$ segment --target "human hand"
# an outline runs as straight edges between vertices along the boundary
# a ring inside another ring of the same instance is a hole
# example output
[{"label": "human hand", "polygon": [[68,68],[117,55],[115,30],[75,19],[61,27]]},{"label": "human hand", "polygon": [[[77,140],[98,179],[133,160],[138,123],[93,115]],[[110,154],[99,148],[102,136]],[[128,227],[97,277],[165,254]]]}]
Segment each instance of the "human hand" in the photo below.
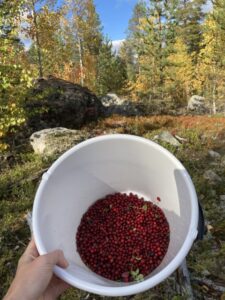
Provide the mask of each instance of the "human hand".
[{"label": "human hand", "polygon": [[24,300],[52,300],[56,299],[60,295],[70,286],[53,274],[53,269],[55,265],[57,265],[63,268],[68,267],[68,263],[63,254],[62,250],[56,250],[48,254],[39,256],[36,246],[33,239],[32,239],[24,253],[21,257],[18,264],[16,275],[4,299],[5,300],[23,299]]}]

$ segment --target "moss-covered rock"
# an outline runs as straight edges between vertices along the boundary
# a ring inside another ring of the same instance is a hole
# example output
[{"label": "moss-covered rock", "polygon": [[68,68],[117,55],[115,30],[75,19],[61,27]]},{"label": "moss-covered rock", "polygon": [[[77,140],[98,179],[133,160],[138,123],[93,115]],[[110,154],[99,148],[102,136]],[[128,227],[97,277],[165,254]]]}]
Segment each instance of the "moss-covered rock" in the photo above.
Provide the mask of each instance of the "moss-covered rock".
[{"label": "moss-covered rock", "polygon": [[49,156],[61,153],[67,150],[78,143],[82,141],[87,139],[90,135],[87,134],[87,132],[79,130],[73,130],[65,128],[59,127],[55,128],[52,128],[44,129],[40,131],[33,133],[30,138],[30,142],[32,146],[35,153],[37,154]]},{"label": "moss-covered rock", "polygon": [[80,128],[85,123],[92,120],[96,120],[103,112],[104,108],[99,99],[88,88],[51,76],[47,78],[38,79],[33,90],[30,91],[25,102],[25,109],[27,116],[27,127],[31,128],[33,131],[51,127],[56,127],[60,126],[68,128]]}]

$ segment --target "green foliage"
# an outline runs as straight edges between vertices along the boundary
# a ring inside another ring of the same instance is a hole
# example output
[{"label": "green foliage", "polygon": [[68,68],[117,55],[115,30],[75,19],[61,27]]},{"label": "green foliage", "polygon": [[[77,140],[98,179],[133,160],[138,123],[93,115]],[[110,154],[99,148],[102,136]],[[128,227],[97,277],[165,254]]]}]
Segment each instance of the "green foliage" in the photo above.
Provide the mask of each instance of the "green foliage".
[{"label": "green foliage", "polygon": [[141,42],[139,37],[141,33],[141,31],[140,24],[142,19],[146,16],[146,9],[147,11],[146,3],[143,1],[138,1],[138,3],[134,6],[132,18],[130,19],[128,29],[128,36],[126,40],[124,42],[120,50],[119,54],[126,64],[127,76],[129,81],[135,81],[137,75],[139,71],[139,61],[135,58],[137,54],[136,46],[141,44]]},{"label": "green foliage", "polygon": [[168,61],[168,57],[173,51],[173,45],[175,37],[175,29],[176,25],[174,19],[174,14],[176,6],[176,2],[171,0],[172,1],[151,1],[151,3],[146,4],[142,3],[137,5],[134,11],[134,15],[132,24],[136,25],[131,26],[128,38],[127,47],[127,53],[129,50],[130,45],[132,45],[134,50],[133,58],[135,73],[135,83],[134,88],[139,97],[145,97],[153,99],[163,99],[167,94],[165,82],[166,80],[166,67],[172,63]]},{"label": "green foliage", "polygon": [[183,0],[178,2],[177,10],[175,16],[178,25],[177,29],[178,35],[182,38],[184,42],[187,47],[189,54],[194,53],[198,54],[201,48],[202,34],[202,27],[201,25],[205,15],[204,10],[201,8],[206,4],[206,0],[193,0],[195,1],[187,0]]},{"label": "green foliage", "polygon": [[0,150],[5,150],[7,146],[3,139],[9,134],[18,129],[25,121],[25,115],[21,105],[24,100],[26,92],[32,85],[32,72],[25,69],[26,61],[24,58],[24,50],[18,38],[18,28],[21,6],[23,2],[21,1],[2,1],[0,4],[0,140]]},{"label": "green foliage", "polygon": [[99,95],[103,95],[111,91],[115,92],[119,92],[125,84],[126,78],[126,72],[125,65],[121,58],[112,52],[112,44],[107,40],[102,43],[99,52],[97,68],[97,74],[96,90]]},{"label": "green foliage", "polygon": [[136,271],[132,271],[130,272],[132,277],[134,281],[139,281],[137,282],[144,280],[144,278],[143,274],[140,274],[139,269],[134,270]]},{"label": "green foliage", "polygon": [[223,17],[224,16],[225,2],[223,1],[216,1],[214,7],[213,13],[208,15],[203,26],[203,39],[201,44],[202,48],[199,55],[198,67],[199,79],[199,85],[196,87],[203,90],[203,95],[208,98],[211,105],[211,110],[213,114],[216,114],[218,108],[223,110],[224,102],[224,94],[225,90],[224,86],[225,64],[225,55],[223,49],[225,46],[225,23]]}]

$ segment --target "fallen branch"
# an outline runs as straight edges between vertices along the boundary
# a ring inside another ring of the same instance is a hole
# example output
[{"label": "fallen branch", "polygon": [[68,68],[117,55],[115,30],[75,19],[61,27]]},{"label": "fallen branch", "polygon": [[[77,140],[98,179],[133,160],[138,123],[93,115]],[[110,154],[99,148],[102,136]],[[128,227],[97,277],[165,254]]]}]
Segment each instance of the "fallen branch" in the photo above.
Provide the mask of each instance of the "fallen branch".
[{"label": "fallen branch", "polygon": [[200,285],[205,285],[214,290],[218,292],[224,293],[225,291],[225,286],[220,285],[213,281],[209,279],[203,278],[195,277],[194,276],[193,281],[197,281],[195,282],[202,284]]},{"label": "fallen branch", "polygon": [[193,294],[189,272],[186,263],[186,258],[182,263],[180,267],[178,269],[176,273],[177,280],[179,285],[179,293],[182,293],[180,294],[185,295],[187,300],[192,300],[194,299]]},{"label": "fallen branch", "polygon": [[181,136],[175,135],[175,137],[178,141],[182,143],[187,142],[188,142],[188,139],[180,137]]}]

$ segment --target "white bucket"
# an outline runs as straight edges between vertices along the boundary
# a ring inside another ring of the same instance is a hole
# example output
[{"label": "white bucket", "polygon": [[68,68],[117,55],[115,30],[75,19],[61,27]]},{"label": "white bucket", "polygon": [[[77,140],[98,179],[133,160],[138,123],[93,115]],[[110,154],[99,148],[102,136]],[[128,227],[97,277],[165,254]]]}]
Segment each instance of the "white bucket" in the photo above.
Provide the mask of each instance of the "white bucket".
[{"label": "white bucket", "polygon": [[[35,241],[40,255],[56,249],[62,249],[70,265],[66,270],[55,266],[55,273],[61,278],[75,287],[97,294],[109,296],[121,296],[130,295],[142,292],[158,284],[170,275],[183,261],[191,247],[197,235],[198,213],[198,204],[194,186],[187,172],[181,163],[168,151],[154,142],[136,136],[115,134],[97,137],[88,140],[77,145],[62,155],[43,176],[35,198],[33,210],[33,228]],[[111,281],[99,276],[85,266],[76,250],[75,234],[82,216],[93,202],[106,195],[118,192],[131,192],[141,195],[157,204],[163,210],[170,225],[170,242],[168,251],[161,264],[148,276],[142,282],[122,283]],[[157,197],[161,197],[161,202],[155,201]]]}]

